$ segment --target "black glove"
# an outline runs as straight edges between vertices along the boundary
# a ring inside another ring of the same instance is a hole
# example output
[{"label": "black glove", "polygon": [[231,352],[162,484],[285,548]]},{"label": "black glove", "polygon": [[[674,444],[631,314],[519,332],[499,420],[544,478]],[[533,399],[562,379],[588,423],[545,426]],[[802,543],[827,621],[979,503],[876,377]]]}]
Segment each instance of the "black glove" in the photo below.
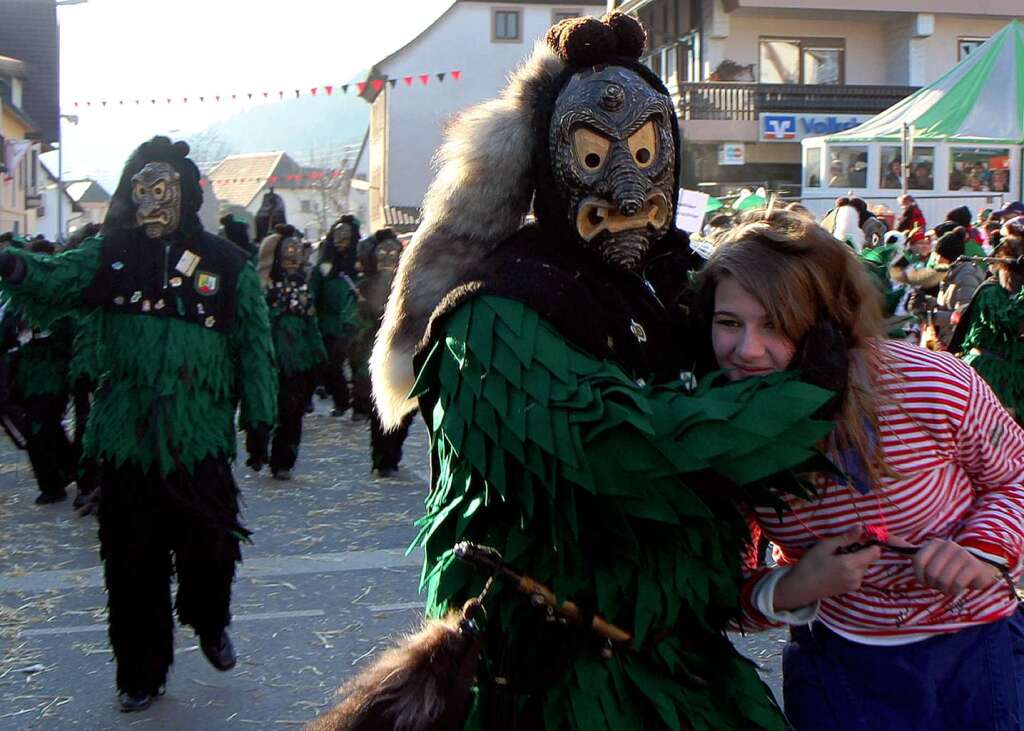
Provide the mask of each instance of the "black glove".
[{"label": "black glove", "polygon": [[246,449],[249,456],[246,464],[258,473],[269,460],[270,425],[264,424],[257,424],[247,429],[246,442]]},{"label": "black glove", "polygon": [[0,251],[0,278],[13,283],[20,282],[24,277],[24,265],[17,256],[7,251]]},{"label": "black glove", "polygon": [[926,294],[919,290],[915,290],[908,299],[907,306],[908,311],[919,316],[935,309],[937,303],[935,298]]}]

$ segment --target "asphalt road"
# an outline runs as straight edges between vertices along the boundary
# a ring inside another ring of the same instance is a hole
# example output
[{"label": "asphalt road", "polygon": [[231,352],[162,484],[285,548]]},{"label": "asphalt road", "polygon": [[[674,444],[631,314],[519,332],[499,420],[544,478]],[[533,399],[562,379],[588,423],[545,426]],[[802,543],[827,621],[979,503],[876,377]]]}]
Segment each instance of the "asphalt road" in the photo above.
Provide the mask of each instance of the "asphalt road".
[{"label": "asphalt road", "polygon": [[[417,593],[420,565],[418,555],[405,556],[426,491],[426,434],[419,423],[412,429],[400,474],[384,481],[370,476],[367,426],[327,416],[327,402],[317,401],[317,413],[306,418],[306,432],[294,480],[282,483],[239,466],[235,472],[243,494],[245,523],[254,531],[254,544],[243,549],[244,560],[234,587],[232,635],[240,658],[235,670],[217,673],[202,657],[191,629],[177,629],[176,654],[164,697],[142,714],[119,714],[114,689],[114,666],[106,635],[105,605],[95,520],[75,517],[69,501],[45,507],[34,506],[35,486],[25,455],[0,439],[0,731],[27,729],[227,729],[300,727],[329,704],[338,685],[393,637],[419,625],[422,602]],[[777,633],[736,639],[739,645],[764,668],[765,677],[777,692],[782,638]]]}]

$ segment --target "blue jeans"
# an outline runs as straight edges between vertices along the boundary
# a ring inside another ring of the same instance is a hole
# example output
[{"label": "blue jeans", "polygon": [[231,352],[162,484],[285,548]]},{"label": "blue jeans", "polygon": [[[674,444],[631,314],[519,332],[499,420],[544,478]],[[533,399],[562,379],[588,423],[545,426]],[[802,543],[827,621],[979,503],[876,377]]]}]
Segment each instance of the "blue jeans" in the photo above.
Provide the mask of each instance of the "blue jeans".
[{"label": "blue jeans", "polygon": [[901,646],[883,647],[854,643],[839,636],[817,621],[810,626],[793,627],[783,655],[784,698],[786,715],[797,731],[1016,731],[1024,729],[1024,613],[1020,610],[1005,620]]}]

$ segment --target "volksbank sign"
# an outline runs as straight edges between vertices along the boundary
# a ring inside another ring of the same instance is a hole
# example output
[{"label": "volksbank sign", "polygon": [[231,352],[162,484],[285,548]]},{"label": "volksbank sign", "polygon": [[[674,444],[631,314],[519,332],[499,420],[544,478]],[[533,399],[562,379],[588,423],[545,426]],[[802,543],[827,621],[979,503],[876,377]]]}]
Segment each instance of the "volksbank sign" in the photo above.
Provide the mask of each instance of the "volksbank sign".
[{"label": "volksbank sign", "polygon": [[763,142],[797,142],[806,137],[834,134],[857,126],[870,119],[872,115],[828,114],[816,114],[760,113],[759,118],[759,139]]}]

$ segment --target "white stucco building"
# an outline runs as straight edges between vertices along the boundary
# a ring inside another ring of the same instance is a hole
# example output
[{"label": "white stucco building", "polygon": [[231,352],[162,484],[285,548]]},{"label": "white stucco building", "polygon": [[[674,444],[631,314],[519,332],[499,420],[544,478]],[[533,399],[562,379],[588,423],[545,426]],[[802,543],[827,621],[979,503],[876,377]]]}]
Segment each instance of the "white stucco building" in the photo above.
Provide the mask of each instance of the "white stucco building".
[{"label": "white stucco building", "polygon": [[[369,72],[363,96],[372,106],[369,135],[356,169],[355,181],[366,181],[370,229],[390,224],[401,230],[411,230],[419,216],[420,204],[434,174],[430,161],[441,142],[444,123],[462,109],[497,95],[505,85],[507,75],[531,53],[534,44],[554,22],[571,16],[603,14],[605,2],[550,3],[527,0],[508,2],[487,2],[479,0],[455,0],[441,15],[403,48],[376,63]],[[426,84],[419,77],[426,74]]]}]

